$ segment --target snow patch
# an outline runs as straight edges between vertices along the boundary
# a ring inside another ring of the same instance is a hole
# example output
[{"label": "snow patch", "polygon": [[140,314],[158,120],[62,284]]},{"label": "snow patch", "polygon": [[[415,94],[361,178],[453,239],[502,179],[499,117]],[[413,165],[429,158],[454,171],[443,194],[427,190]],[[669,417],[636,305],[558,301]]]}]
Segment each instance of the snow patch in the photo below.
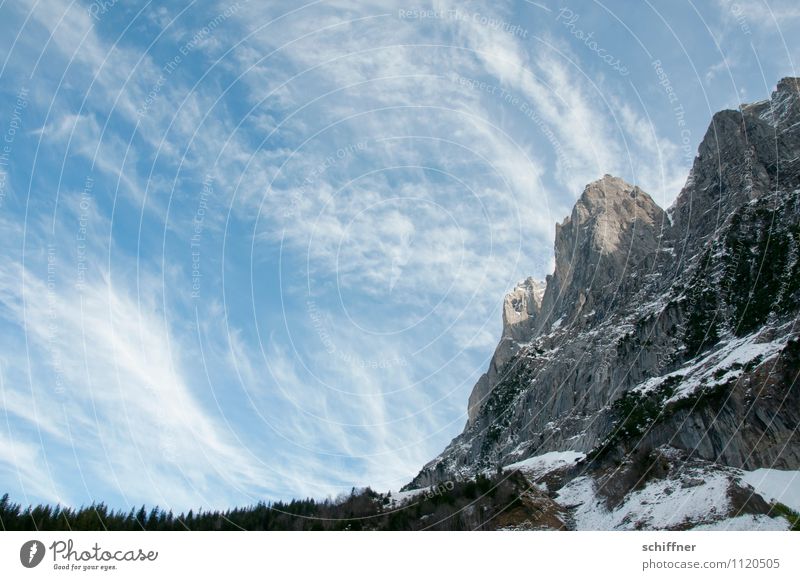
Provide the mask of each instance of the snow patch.
[{"label": "snow patch", "polygon": [[785,518],[779,517],[774,518],[764,515],[743,515],[710,523],[698,525],[690,530],[693,531],[785,531],[789,530],[789,523]]},{"label": "snow patch", "polygon": [[800,513],[800,471],[786,471],[774,469],[763,468],[747,472],[740,479],[754,488],[756,492],[768,501],[781,503]]},{"label": "snow patch", "polygon": [[557,469],[567,466],[572,465],[586,457],[584,453],[572,451],[554,452],[550,452],[507,465],[503,469],[510,470],[519,470],[525,473],[536,477],[540,477]]},{"label": "snow patch", "polygon": [[758,335],[754,334],[743,338],[732,340],[695,363],[682,368],[666,375],[649,379],[633,389],[637,393],[645,394],[657,388],[667,379],[676,377],[681,379],[674,393],[665,403],[671,403],[690,396],[700,388],[711,388],[738,379],[747,364],[753,362],[763,362],[779,354],[786,344],[785,339],[768,342],[757,342]]},{"label": "snow patch", "polygon": [[414,489],[405,491],[395,490],[391,490],[387,492],[390,496],[391,506],[396,507],[408,502],[414,498],[425,494],[430,490],[426,488],[427,489]]}]

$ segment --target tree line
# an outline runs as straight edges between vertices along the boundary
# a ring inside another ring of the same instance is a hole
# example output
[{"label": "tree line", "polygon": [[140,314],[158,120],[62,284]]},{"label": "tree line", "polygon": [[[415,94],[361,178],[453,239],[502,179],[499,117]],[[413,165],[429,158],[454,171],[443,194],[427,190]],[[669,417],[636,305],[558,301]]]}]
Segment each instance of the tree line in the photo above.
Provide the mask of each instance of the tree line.
[{"label": "tree line", "polygon": [[520,474],[498,474],[491,476],[480,475],[475,479],[438,485],[400,502],[389,493],[380,493],[368,488],[352,490],[336,499],[317,500],[310,498],[290,501],[260,502],[255,505],[224,510],[192,510],[178,514],[156,507],[148,509],[143,506],[126,511],[111,509],[102,502],[76,508],[58,505],[23,506],[12,501],[7,493],[0,498],[0,527],[4,530],[45,531],[124,531],[147,530],[171,531],[190,530],[309,530],[457,530],[494,529],[498,515],[520,507],[520,494],[530,487]]}]

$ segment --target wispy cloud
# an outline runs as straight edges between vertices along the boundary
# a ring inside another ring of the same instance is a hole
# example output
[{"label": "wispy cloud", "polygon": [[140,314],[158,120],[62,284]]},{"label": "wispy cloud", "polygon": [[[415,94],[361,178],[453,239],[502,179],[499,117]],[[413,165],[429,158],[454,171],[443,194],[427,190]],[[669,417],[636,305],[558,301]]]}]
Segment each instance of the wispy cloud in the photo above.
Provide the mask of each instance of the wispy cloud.
[{"label": "wispy cloud", "polygon": [[[249,493],[272,480],[244,450],[235,444],[222,425],[188,387],[181,368],[184,363],[179,343],[172,338],[164,318],[108,279],[91,281],[81,293],[61,287],[57,294],[52,289],[53,281],[43,280],[17,266],[5,265],[1,276],[5,288],[17,286],[23,295],[4,297],[3,304],[12,322],[25,332],[33,361],[58,357],[56,388],[52,375],[37,367],[30,372],[31,404],[40,408],[40,415],[18,414],[27,422],[35,421],[40,432],[51,432],[55,424],[62,434],[68,432],[80,450],[78,463],[121,495],[135,500],[156,496],[166,505],[210,505],[222,488]],[[21,396],[14,388],[6,400]],[[61,415],[59,406],[70,410],[66,417]],[[94,450],[85,444],[90,440],[98,443]]]}]

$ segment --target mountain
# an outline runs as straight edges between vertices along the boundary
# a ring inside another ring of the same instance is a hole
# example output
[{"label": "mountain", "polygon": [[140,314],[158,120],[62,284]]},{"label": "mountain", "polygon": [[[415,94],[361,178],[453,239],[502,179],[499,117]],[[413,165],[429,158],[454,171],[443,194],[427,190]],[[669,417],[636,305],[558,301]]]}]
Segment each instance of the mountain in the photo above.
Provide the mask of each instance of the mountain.
[{"label": "mountain", "polygon": [[[767,495],[768,479],[781,476],[777,470],[800,470],[800,325],[800,78],[784,78],[768,100],[717,113],[704,136],[688,178],[672,207],[664,212],[643,189],[608,175],[586,186],[570,215],[555,228],[555,271],[542,282],[526,279],[504,298],[502,336],[486,373],[478,380],[469,399],[466,428],[405,487],[410,491],[505,469],[529,474],[531,485],[546,486],[548,496],[563,509],[565,527],[607,528],[769,527],[778,506]],[[773,474],[754,485],[751,473]],[[551,467],[531,470],[543,462]]]},{"label": "mountain", "polygon": [[664,212],[643,189],[608,175],[586,186],[570,215],[555,227],[555,271],[542,282],[528,277],[503,299],[503,333],[488,368],[469,396],[467,423],[463,431],[398,494],[356,488],[334,500],[297,500],[177,515],[159,508],[115,512],[101,503],[79,508],[43,505],[24,507],[0,496],[0,528],[10,530],[211,530],[234,529],[289,530],[695,529],[800,530],[800,248],[800,79],[784,78],[768,100],[715,114],[687,179],[673,206]]}]

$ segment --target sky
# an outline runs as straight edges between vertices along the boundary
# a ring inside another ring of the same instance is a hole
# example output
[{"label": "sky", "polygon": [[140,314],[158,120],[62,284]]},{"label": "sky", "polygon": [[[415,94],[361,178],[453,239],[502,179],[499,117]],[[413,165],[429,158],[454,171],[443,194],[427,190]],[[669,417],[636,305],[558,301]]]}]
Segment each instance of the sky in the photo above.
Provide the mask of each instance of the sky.
[{"label": "sky", "polygon": [[643,1],[394,2],[373,0],[184,2],[17,0],[0,3],[0,490],[19,502],[85,505],[98,501],[123,510],[146,503],[176,510],[225,507],[293,497],[335,497],[355,487],[397,490],[464,428],[471,387],[486,368],[500,335],[502,296],[522,279],[552,272],[554,231],[588,183],[609,173],[638,185],[666,208],[677,198],[713,112],[768,98],[779,78],[798,75],[800,10],[791,0]]}]

